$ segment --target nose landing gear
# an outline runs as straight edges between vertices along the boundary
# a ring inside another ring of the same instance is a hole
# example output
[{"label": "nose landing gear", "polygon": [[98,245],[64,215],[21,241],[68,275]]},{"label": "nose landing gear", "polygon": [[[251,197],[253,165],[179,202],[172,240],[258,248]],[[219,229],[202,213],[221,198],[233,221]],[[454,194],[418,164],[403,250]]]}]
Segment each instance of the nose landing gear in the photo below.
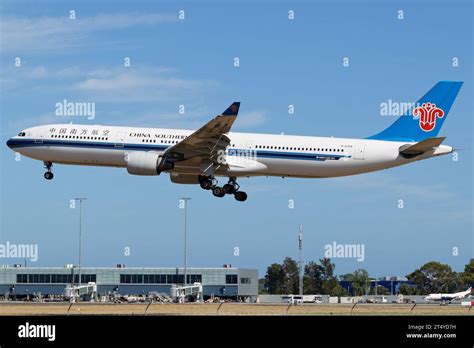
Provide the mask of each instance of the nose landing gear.
[{"label": "nose landing gear", "polygon": [[218,182],[214,177],[204,176],[200,176],[199,181],[201,188],[208,190],[212,190],[212,194],[216,197],[223,198],[226,194],[231,195],[232,193],[237,201],[244,201],[247,199],[247,195],[244,191],[239,191],[240,185],[236,181],[236,177],[230,177],[229,182],[222,187],[218,186]]},{"label": "nose landing gear", "polygon": [[45,169],[47,169],[47,170],[44,174],[44,178],[48,180],[52,180],[54,176],[54,175],[51,170],[52,166],[52,162],[44,162]]}]

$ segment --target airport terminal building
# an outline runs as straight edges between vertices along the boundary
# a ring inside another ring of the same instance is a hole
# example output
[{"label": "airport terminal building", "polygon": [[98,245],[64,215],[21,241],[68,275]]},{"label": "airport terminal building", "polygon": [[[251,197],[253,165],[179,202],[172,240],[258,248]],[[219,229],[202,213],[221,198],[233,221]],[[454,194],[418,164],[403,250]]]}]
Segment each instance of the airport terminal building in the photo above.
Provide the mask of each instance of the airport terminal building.
[{"label": "airport terminal building", "polygon": [[[81,283],[93,282],[97,284],[97,295],[106,295],[114,293],[125,295],[146,295],[152,292],[164,293],[169,294],[172,284],[184,284],[184,268],[128,268],[122,265],[116,267],[102,268],[96,268],[82,267],[81,272]],[[41,293],[42,296],[63,294],[65,287],[73,282],[77,284],[79,280],[78,268],[68,267],[21,267],[17,265],[13,267],[3,267],[0,271],[0,295],[18,297]],[[214,296],[224,298],[255,300],[258,294],[258,269],[239,269],[226,265],[221,268],[187,268],[187,285],[196,282],[202,283],[204,299]]]}]

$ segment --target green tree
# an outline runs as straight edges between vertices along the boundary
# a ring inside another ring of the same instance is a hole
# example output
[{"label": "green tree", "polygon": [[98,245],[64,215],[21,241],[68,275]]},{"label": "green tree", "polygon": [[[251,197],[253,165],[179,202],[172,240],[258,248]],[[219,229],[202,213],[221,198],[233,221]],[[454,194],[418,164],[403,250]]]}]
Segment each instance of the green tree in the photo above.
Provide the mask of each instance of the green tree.
[{"label": "green tree", "polygon": [[385,287],[381,285],[377,285],[377,291],[375,291],[375,287],[369,289],[369,295],[376,295],[374,294],[381,295],[389,295],[391,294],[390,290]]},{"label": "green tree", "polygon": [[370,281],[368,273],[365,269],[358,269],[352,273],[346,274],[343,276],[343,280],[349,281],[352,283],[352,287],[354,292],[354,295],[359,296],[364,295],[367,293],[368,289],[370,286]]},{"label": "green tree", "polygon": [[464,290],[469,287],[473,287],[474,285],[474,259],[470,259],[469,263],[465,265],[464,272],[461,273],[461,281],[463,289]]},{"label": "green tree", "polygon": [[299,269],[296,261],[289,257],[286,257],[282,264],[274,263],[267,268],[267,272],[265,276],[265,281],[264,286],[267,290],[269,294],[298,294],[299,290]]},{"label": "green tree", "polygon": [[266,280],[265,278],[261,278],[259,279],[258,280],[258,293],[261,294],[269,294],[268,289],[266,287]]},{"label": "green tree", "polygon": [[299,294],[299,268],[297,262],[290,257],[286,257],[284,261],[282,266],[284,277],[283,293],[290,294]]},{"label": "green tree", "polygon": [[427,263],[407,276],[408,279],[416,286],[418,293],[423,295],[431,293],[437,293],[444,292],[448,293],[457,291],[460,287],[460,276],[455,272],[453,272],[450,266],[446,264],[442,264],[438,262],[432,261]]},{"label": "green tree", "polygon": [[265,287],[270,294],[282,294],[282,288],[284,284],[284,274],[283,269],[281,264],[274,263],[267,268],[267,273],[265,276]]},{"label": "green tree", "polygon": [[304,294],[317,294],[321,293],[322,287],[322,267],[315,262],[311,260],[304,268]]},{"label": "green tree", "polygon": [[330,279],[323,281],[322,289],[321,293],[324,294],[332,296],[347,296],[348,292],[342,287],[335,277],[331,277]]},{"label": "green tree", "polygon": [[403,295],[418,295],[418,291],[417,288],[404,283],[402,283],[399,288],[399,293]]},{"label": "green tree", "polygon": [[331,262],[332,261],[328,258],[324,258],[319,260],[321,264],[322,279],[324,280],[328,280],[334,278],[334,276],[335,264]]},{"label": "green tree", "polygon": [[347,296],[348,294],[346,290],[340,285],[334,274],[335,268],[335,264],[331,262],[330,258],[324,258],[319,260],[321,265],[320,265],[322,281],[322,286],[321,293],[333,296]]}]

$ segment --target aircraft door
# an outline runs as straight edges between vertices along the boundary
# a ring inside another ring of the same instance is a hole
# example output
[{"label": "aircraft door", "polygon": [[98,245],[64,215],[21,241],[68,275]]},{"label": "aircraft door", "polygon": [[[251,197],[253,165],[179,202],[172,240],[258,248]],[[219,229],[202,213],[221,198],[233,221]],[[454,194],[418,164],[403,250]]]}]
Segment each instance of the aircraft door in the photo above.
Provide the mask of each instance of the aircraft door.
[{"label": "aircraft door", "polygon": [[364,160],[365,152],[365,144],[361,143],[355,145],[354,155],[354,159],[357,160]]},{"label": "aircraft door", "polygon": [[123,132],[118,132],[117,135],[114,146],[119,148],[123,148],[124,147],[125,139],[126,134]]},{"label": "aircraft door", "polygon": [[35,143],[41,143],[39,144],[43,143],[43,131],[41,130],[39,130],[37,134],[34,135],[35,139]]}]

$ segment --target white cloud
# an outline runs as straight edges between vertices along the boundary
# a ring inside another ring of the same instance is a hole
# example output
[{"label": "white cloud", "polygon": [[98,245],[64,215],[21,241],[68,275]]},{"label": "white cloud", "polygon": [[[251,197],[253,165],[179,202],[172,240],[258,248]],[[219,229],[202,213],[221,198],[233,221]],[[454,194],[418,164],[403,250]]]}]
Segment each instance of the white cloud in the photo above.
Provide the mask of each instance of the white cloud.
[{"label": "white cloud", "polygon": [[181,77],[179,70],[173,68],[142,65],[138,67],[123,67],[99,68],[91,71],[78,66],[74,66],[55,69],[43,66],[30,66],[26,63],[18,68],[10,66],[0,72],[0,82],[5,93],[14,92],[21,88],[28,90],[45,86],[50,90],[55,88],[57,92],[62,94],[66,91],[75,94],[79,98],[87,98],[94,101],[121,102],[166,101],[170,101],[189,104],[189,101],[202,96],[205,92],[214,90],[218,85],[217,81],[194,79]]},{"label": "white cloud", "polygon": [[56,77],[60,79],[68,79],[80,76],[82,76],[82,73],[80,67],[76,66],[71,66],[73,67],[67,67],[56,71],[54,75]]},{"label": "white cloud", "polygon": [[[119,106],[116,111],[110,111],[98,115],[98,119],[103,123],[118,125],[136,126],[165,128],[188,129],[194,130],[199,128],[216,116],[222,110],[213,108],[211,109],[200,102],[194,103],[185,103],[185,113],[180,115],[177,103],[175,111],[169,110],[169,104],[163,104],[168,106],[164,110],[161,105],[155,106],[150,110],[143,112],[138,112],[130,114],[121,112]],[[239,131],[235,124],[231,131]],[[237,120],[241,117],[239,113]],[[255,112],[250,112],[247,114],[252,114]]]},{"label": "white cloud", "polygon": [[198,105],[194,107],[187,107],[187,110],[185,114],[179,114],[178,109],[174,112],[164,111],[160,110],[147,112],[139,114],[127,115],[117,112],[104,115],[107,119],[109,124],[126,125],[130,126],[145,127],[167,128],[186,129],[196,129],[200,127],[210,120],[214,115]]},{"label": "white cloud", "polygon": [[[122,67],[118,68],[101,68],[90,71],[86,71],[81,74],[86,75],[90,78],[108,78],[117,76],[119,74],[124,72],[124,70],[128,71],[136,71],[136,68],[129,68]],[[174,68],[158,66],[158,67],[154,66],[150,66],[140,65],[141,72],[148,74],[156,74],[175,73],[180,72]]]},{"label": "white cloud", "polygon": [[84,77],[84,74],[78,66],[68,67],[59,70],[55,69],[50,69],[46,67],[41,65],[35,66],[31,66],[26,63],[19,67],[9,66],[4,69],[0,72],[0,76],[8,80],[7,76],[15,80],[19,83],[34,79],[34,83],[40,83],[35,80],[41,79],[68,79],[80,77]]},{"label": "white cloud", "polygon": [[54,112],[50,112],[37,115],[33,116],[29,115],[15,115],[15,117],[5,118],[3,120],[3,125],[1,128],[1,132],[0,134],[6,137],[11,137],[18,133],[21,130],[26,128],[44,124],[63,123],[69,123],[70,121],[65,119],[59,120],[58,116],[54,116]]},{"label": "white cloud", "polygon": [[76,13],[76,20],[69,19],[69,12],[62,17],[33,17],[3,16],[0,26],[0,31],[2,38],[1,47],[3,51],[13,51],[17,52],[33,50],[45,50],[76,47],[80,47],[91,41],[83,39],[89,38],[91,32],[111,30],[117,30],[140,26],[153,26],[168,22],[172,22],[177,21],[177,16],[171,14],[149,13],[129,13],[101,14],[90,17],[82,17],[80,13]]},{"label": "white cloud", "polygon": [[337,188],[356,190],[376,190],[382,192],[388,192],[401,198],[406,197],[414,197],[425,200],[433,200],[437,199],[442,200],[446,200],[453,199],[455,195],[446,186],[438,184],[428,185],[405,183],[401,183],[393,177],[386,173],[368,173],[366,174],[329,179],[325,181],[325,186],[331,186]]},{"label": "white cloud", "polygon": [[172,76],[168,72],[174,70],[163,68],[152,68],[142,67],[138,69],[125,68],[118,70],[107,71],[107,70],[94,71],[84,80],[76,83],[73,87],[99,101],[117,102],[158,101],[178,101],[187,100],[198,93],[202,93],[202,90],[208,90],[214,88],[218,85],[217,82],[210,80],[196,80]]},{"label": "white cloud", "polygon": [[110,78],[91,78],[79,83],[78,88],[86,91],[104,93],[119,93],[123,91],[128,93],[130,89],[151,88],[191,88],[199,85],[199,82],[177,78],[152,75],[145,75],[141,73],[133,72],[126,72]]},{"label": "white cloud", "polygon": [[31,70],[30,71],[30,77],[33,78],[43,78],[47,76],[47,72],[45,67],[43,66],[39,66]]},{"label": "white cloud", "polygon": [[253,128],[260,125],[264,124],[266,121],[266,116],[265,112],[261,111],[252,111],[248,112],[244,112],[239,114],[235,123],[235,128]]}]

